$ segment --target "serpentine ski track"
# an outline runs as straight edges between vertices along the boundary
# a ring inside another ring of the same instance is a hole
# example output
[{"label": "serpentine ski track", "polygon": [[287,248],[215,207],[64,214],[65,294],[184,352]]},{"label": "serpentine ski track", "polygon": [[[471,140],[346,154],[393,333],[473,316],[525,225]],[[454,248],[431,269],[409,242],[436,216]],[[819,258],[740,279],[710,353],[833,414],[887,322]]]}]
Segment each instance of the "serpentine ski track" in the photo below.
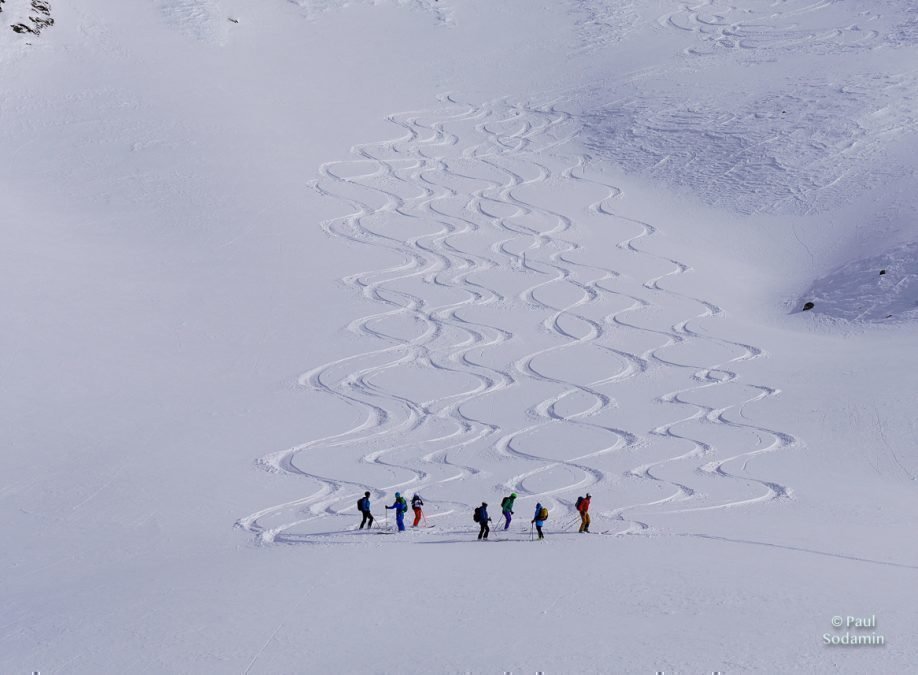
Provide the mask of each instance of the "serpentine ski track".
[{"label": "serpentine ski track", "polygon": [[554,106],[517,103],[502,99],[474,106],[444,95],[435,110],[394,114],[387,119],[401,131],[391,140],[354,146],[351,158],[322,164],[311,188],[350,207],[350,213],[322,224],[343,246],[373,246],[389,264],[348,274],[342,281],[372,311],[345,326],[366,349],[311,368],[298,378],[302,386],[335,398],[358,414],[354,426],[264,456],[256,462],[266,470],[303,478],[303,497],[254,512],[236,522],[260,543],[294,543],[356,537],[355,501],[366,490],[373,492],[374,510],[396,490],[424,495],[431,534],[470,529],[472,506],[515,489],[522,518],[538,500],[550,508],[555,528],[571,522],[575,497],[588,491],[594,495],[594,530],[612,534],[654,533],[654,517],[688,512],[745,507],[791,497],[790,488],[756,473],[752,458],[798,444],[793,434],[750,424],[743,409],[781,392],[769,384],[743,382],[739,364],[766,356],[763,348],[715,336],[717,323],[728,319],[714,300],[681,294],[678,280],[693,268],[674,256],[651,253],[645,245],[657,232],[655,225],[618,215],[616,205],[625,195],[589,157],[572,150],[578,119]]}]

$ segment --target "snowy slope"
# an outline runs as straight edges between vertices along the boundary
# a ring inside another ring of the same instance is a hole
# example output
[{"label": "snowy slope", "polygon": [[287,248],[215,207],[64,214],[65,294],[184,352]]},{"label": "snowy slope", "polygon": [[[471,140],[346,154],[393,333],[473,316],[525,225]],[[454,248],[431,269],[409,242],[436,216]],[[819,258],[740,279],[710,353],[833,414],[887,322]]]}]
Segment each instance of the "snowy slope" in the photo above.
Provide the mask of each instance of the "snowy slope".
[{"label": "snowy slope", "polygon": [[[467,0],[311,1],[166,0],[35,4],[9,0],[0,5],[0,193],[6,246],[0,248],[0,430],[0,498],[8,537],[0,559],[0,672],[905,672],[912,664],[918,546],[909,534],[918,514],[915,343],[916,212],[915,177],[918,15],[908,2],[535,2]],[[358,532],[355,500],[370,489],[379,524],[396,490],[425,496],[428,528],[396,534]],[[519,492],[513,525],[479,544],[470,510],[486,499],[496,520],[500,498]],[[537,501],[550,507],[547,542],[530,543],[529,519]],[[592,493],[592,536],[576,534],[575,498]],[[884,635],[885,645],[827,646],[822,635]],[[834,616],[878,617],[876,629],[833,628]],[[7,28],[32,16],[54,18],[37,33]]]}]

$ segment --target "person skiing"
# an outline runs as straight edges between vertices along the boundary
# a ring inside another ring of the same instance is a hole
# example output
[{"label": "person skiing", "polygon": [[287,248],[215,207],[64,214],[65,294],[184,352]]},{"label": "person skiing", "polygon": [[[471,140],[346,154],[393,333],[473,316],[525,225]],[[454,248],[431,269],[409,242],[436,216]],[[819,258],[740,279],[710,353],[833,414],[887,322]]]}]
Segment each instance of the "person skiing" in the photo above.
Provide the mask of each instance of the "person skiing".
[{"label": "person skiing", "polygon": [[490,530],[489,523],[491,519],[488,514],[487,509],[487,502],[482,502],[481,506],[475,509],[475,521],[479,523],[480,529],[478,536],[478,540],[487,539]]},{"label": "person skiing", "polygon": [[423,501],[419,495],[415,493],[412,498],[411,505],[414,512],[415,518],[412,527],[417,528],[423,515],[422,511]]},{"label": "person skiing", "polygon": [[578,498],[577,509],[580,515],[581,523],[579,530],[580,533],[589,533],[590,517],[588,512],[591,500],[591,496],[588,492],[584,498]]},{"label": "person skiing", "polygon": [[358,509],[362,516],[362,520],[359,529],[363,529],[366,524],[368,529],[371,529],[374,519],[370,511],[370,492],[366,491],[363,498],[358,501]]},{"label": "person skiing", "polygon": [[396,492],[394,504],[385,507],[387,510],[394,509],[396,513],[396,522],[398,531],[405,531],[404,518],[405,513],[407,510],[407,501],[401,496],[399,492]]},{"label": "person skiing", "polygon": [[513,510],[514,502],[517,497],[517,493],[513,492],[502,500],[501,505],[502,513],[505,518],[505,522],[504,531],[509,528],[511,521],[511,517],[514,513]]},{"label": "person skiing", "polygon": [[547,508],[544,508],[541,503],[538,503],[535,508],[534,516],[531,523],[534,524],[538,533],[538,539],[540,540],[544,539],[544,535],[542,531],[542,527],[548,516],[548,512]]}]

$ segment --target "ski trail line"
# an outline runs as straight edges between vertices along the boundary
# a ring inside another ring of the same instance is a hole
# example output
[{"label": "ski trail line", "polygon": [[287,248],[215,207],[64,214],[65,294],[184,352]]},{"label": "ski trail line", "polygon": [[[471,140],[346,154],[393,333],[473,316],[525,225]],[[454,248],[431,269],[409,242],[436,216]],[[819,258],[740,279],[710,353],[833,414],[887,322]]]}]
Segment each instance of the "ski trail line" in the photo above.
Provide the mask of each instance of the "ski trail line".
[{"label": "ski trail line", "polygon": [[[760,455],[800,445],[792,434],[751,423],[744,409],[781,393],[777,387],[741,381],[740,363],[767,356],[763,348],[715,336],[711,322],[726,316],[713,300],[679,292],[679,277],[693,271],[689,263],[651,251],[641,243],[657,234],[656,226],[618,213],[624,190],[608,181],[592,158],[575,150],[580,121],[556,105],[497,100],[474,105],[443,94],[436,109],[391,114],[387,120],[400,131],[390,140],[353,145],[350,158],[323,163],[308,187],[351,210],[321,224],[326,234],[348,247],[367,247],[393,263],[347,273],[340,282],[373,309],[343,326],[364,349],[312,367],[298,377],[299,386],[339,401],[358,415],[352,426],[260,457],[255,464],[266,471],[297,476],[314,486],[301,497],[257,511],[236,521],[259,544],[309,542],[311,537],[353,531],[354,500],[368,490],[376,501],[397,490],[425,491],[443,532],[466,530],[471,487],[484,493],[516,490],[521,501],[540,499],[556,520],[575,515],[573,498],[584,490],[601,493],[611,507],[594,514],[616,534],[651,533],[650,517],[741,507],[791,497],[791,488],[748,472],[751,461]],[[619,411],[619,398],[653,386],[655,373],[689,384],[657,392],[643,403],[665,418],[642,430]],[[587,226],[620,233],[618,243],[597,262],[581,236]],[[730,400],[709,404],[696,399],[717,391],[730,392]],[[644,325],[662,315],[668,325]],[[618,496],[622,487],[638,501]],[[653,270],[636,279],[633,269]],[[724,355],[712,363],[711,350]]]}]

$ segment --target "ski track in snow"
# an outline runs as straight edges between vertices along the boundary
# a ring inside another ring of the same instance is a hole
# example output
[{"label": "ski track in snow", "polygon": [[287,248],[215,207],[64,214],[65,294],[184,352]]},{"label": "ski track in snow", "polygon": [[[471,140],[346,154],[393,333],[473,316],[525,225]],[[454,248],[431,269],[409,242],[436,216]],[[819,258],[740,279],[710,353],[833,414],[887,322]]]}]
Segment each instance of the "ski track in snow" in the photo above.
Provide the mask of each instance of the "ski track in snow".
[{"label": "ski track in snow", "polygon": [[[918,8],[893,0],[744,0],[741,4],[724,0],[667,0],[656,12],[666,10],[654,19],[653,7],[643,6],[640,22],[651,22],[685,47],[681,65],[687,88],[676,95],[659,95],[652,68],[642,75],[650,84],[621,80],[603,90],[616,92],[615,97],[585,114],[587,145],[596,154],[614,162],[630,173],[638,173],[692,195],[715,207],[733,209],[743,213],[810,215],[830,211],[872,193],[890,175],[910,173],[910,166],[894,155],[904,143],[911,143],[918,128],[914,111],[918,93],[918,75],[910,59],[901,58],[901,71],[797,73],[754,91],[739,84],[735,96],[713,103],[703,80],[695,81],[702,59],[707,69],[738,64],[777,63],[806,54],[845,56],[849,62],[872,58],[869,54],[918,45]],[[622,38],[623,26],[607,27],[588,1],[579,11],[588,13],[583,41],[586,49],[599,48]]]},{"label": "ski track in snow", "polygon": [[871,26],[879,22],[880,15],[868,7],[858,13],[857,22],[851,22],[847,13],[837,11],[838,0],[748,0],[741,5],[723,0],[705,0],[701,2],[676,2],[677,8],[659,17],[658,22],[664,27],[696,34],[702,45],[687,48],[685,53],[696,55],[710,54],[726,50],[806,52],[825,53],[872,47],[883,43],[884,34]]},{"label": "ski track in snow", "polygon": [[730,108],[712,106],[705,100],[649,99],[638,96],[616,100],[586,115],[591,131],[589,145],[599,155],[611,157],[629,172],[638,173],[691,192],[707,203],[748,214],[761,213],[809,215],[829,210],[873,189],[880,179],[868,169],[893,146],[912,137],[918,128],[918,120],[913,112],[918,93],[918,72],[912,69],[892,76],[878,74],[830,82],[797,77],[795,92],[778,91],[750,100],[737,99]]},{"label": "ski track in snow", "polygon": [[[346,329],[373,348],[320,365],[299,376],[300,385],[336,398],[360,416],[354,427],[264,456],[256,463],[267,471],[301,476],[315,487],[301,498],[260,510],[236,522],[260,543],[298,543],[355,529],[355,500],[369,489],[377,500],[396,490],[414,489],[428,497],[428,517],[449,529],[466,530],[474,496],[516,490],[522,503],[539,499],[551,509],[555,528],[574,515],[573,498],[589,490],[604,501],[595,515],[611,534],[648,533],[652,515],[731,508],[789,497],[789,488],[748,473],[751,458],[797,444],[791,434],[754,425],[744,416],[745,407],[779,393],[776,388],[741,383],[735,365],[764,355],[760,348],[711,336],[700,325],[725,314],[714,302],[681,294],[671,286],[692,267],[676,259],[649,252],[641,245],[657,231],[652,225],[618,215],[613,207],[623,191],[603,178],[588,156],[565,154],[568,141],[581,130],[578,120],[553,106],[494,101],[483,105],[463,104],[443,95],[440,110],[393,114],[388,119],[403,132],[392,140],[355,146],[349,159],[323,164],[311,188],[349,204],[351,213],[322,224],[327,233],[349,245],[371,246],[396,263],[347,275],[342,283],[377,309],[351,322]],[[627,428],[614,395],[632,396],[629,384],[660,370],[688,379],[691,384],[644,402],[667,420],[648,429]],[[591,251],[578,242],[577,223],[585,217],[623,234],[615,256],[602,254],[602,264],[585,261]],[[596,195],[576,209],[539,203],[547,196],[572,189]],[[712,405],[694,398],[728,384],[742,391],[741,397]],[[605,265],[619,258],[627,269],[658,270],[646,280]],[[592,365],[587,375],[564,372],[584,361]],[[622,502],[618,487],[639,493],[637,501]],[[668,325],[647,327],[642,317],[662,317]],[[702,360],[713,349],[725,355],[714,365]],[[499,324],[503,314],[517,316],[512,330]],[[340,470],[350,462],[355,471],[343,477]],[[544,440],[560,433],[563,445]],[[703,363],[686,364],[686,353]]]},{"label": "ski track in snow", "polygon": [[665,13],[655,15],[653,6],[629,1],[611,3],[598,0],[583,0],[576,5],[581,51],[588,52],[621,42],[642,28],[655,24],[663,30],[690,38],[683,52],[690,57],[729,55],[731,59],[759,60],[798,54],[836,54],[912,45],[918,42],[918,9],[908,3],[897,0],[747,0],[740,2],[729,0],[666,0],[658,5]]}]

